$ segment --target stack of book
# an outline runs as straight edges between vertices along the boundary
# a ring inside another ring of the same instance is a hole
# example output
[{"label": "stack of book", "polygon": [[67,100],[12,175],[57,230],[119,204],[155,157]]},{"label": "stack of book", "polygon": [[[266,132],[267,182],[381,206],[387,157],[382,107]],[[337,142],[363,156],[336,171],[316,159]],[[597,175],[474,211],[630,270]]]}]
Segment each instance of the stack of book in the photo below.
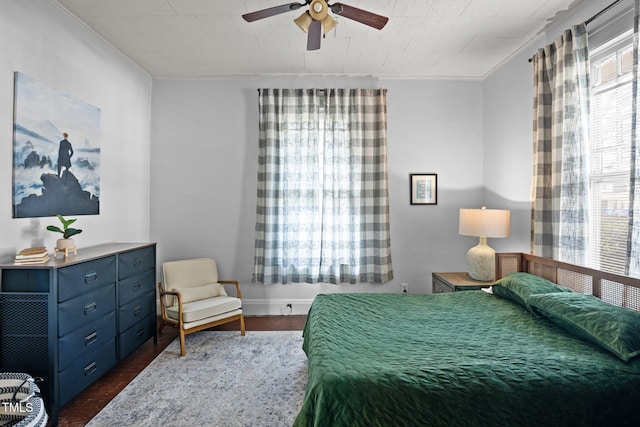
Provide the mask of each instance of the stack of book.
[{"label": "stack of book", "polygon": [[18,252],[15,258],[14,264],[21,265],[40,264],[48,262],[50,258],[47,249],[44,247],[35,247],[33,248],[24,249]]}]

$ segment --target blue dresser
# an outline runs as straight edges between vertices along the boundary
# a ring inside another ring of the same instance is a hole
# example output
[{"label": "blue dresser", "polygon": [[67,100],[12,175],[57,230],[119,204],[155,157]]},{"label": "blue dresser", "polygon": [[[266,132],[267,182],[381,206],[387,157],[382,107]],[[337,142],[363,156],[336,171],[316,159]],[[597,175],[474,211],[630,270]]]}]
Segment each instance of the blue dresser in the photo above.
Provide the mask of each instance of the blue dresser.
[{"label": "blue dresser", "polygon": [[139,244],[116,243],[78,249],[78,255],[64,259],[58,258],[45,264],[24,266],[13,265],[12,260],[0,265],[0,372],[23,372],[45,379],[41,386],[52,423],[56,424],[60,408],[151,337],[157,342],[155,288],[156,260],[156,245],[152,243]]}]

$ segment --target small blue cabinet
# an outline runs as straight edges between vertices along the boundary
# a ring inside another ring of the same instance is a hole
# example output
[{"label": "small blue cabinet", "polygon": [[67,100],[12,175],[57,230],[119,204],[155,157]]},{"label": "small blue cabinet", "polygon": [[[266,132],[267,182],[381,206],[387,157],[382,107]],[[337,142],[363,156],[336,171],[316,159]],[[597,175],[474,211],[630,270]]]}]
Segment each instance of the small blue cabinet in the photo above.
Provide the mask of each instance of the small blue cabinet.
[{"label": "small blue cabinet", "polygon": [[41,387],[52,424],[56,425],[60,408],[151,337],[157,342],[155,300],[156,249],[154,243],[114,243],[80,249],[75,256],[53,259],[46,264],[32,265],[14,265],[10,259],[0,266],[0,372],[23,372],[45,379]]}]

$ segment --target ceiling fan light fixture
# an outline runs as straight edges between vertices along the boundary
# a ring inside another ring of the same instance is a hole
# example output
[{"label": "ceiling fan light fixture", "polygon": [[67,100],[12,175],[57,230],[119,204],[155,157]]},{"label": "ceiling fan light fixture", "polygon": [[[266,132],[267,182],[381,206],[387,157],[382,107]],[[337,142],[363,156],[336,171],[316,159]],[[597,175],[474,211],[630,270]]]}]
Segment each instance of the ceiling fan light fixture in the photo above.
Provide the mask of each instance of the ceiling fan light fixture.
[{"label": "ceiling fan light fixture", "polygon": [[312,18],[308,11],[307,10],[297,18],[293,20],[299,28],[306,33],[308,32],[310,26],[313,19]]},{"label": "ceiling fan light fixture", "polygon": [[337,21],[330,16],[328,15],[321,21],[322,25],[324,34],[326,34],[330,31],[337,26]]},{"label": "ceiling fan light fixture", "polygon": [[309,9],[309,13],[314,20],[321,21],[328,15],[329,8],[325,0],[312,0]]},{"label": "ceiling fan light fixture", "polygon": [[308,10],[297,18],[293,20],[300,29],[307,34],[307,50],[318,50],[320,47],[322,35],[327,33],[337,26],[337,22],[329,14],[329,9],[335,14],[358,22],[379,30],[383,28],[388,21],[387,17],[370,12],[356,7],[350,6],[340,3],[329,4],[326,0],[306,0],[301,3],[296,2],[268,8],[245,14],[241,16],[248,22],[251,22],[299,9],[308,5]]}]

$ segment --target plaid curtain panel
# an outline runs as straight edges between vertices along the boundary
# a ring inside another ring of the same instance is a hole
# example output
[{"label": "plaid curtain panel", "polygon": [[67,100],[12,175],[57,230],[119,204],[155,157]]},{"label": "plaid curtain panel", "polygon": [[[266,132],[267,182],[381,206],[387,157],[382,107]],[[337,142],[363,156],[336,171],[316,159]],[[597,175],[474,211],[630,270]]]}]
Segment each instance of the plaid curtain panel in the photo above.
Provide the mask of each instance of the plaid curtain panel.
[{"label": "plaid curtain panel", "polygon": [[266,284],[279,283],[386,283],[393,278],[390,247],[389,205],[386,148],[386,89],[261,89],[259,93],[259,148],[256,233],[253,281]]},{"label": "plaid curtain panel", "polygon": [[532,254],[583,265],[587,264],[588,202],[588,160],[587,151],[589,116],[589,62],[586,24],[580,24],[568,30],[555,42],[539,50],[533,57],[534,77],[533,158],[531,248]]},{"label": "plaid curtain panel", "polygon": [[629,225],[627,241],[627,257],[625,265],[625,273],[630,276],[635,277],[640,277],[640,145],[637,140],[640,135],[638,127],[640,123],[638,119],[640,97],[638,91],[638,83],[640,75],[639,59],[640,39],[639,31],[640,23],[640,0],[635,0],[634,19],[633,50],[632,112],[631,157],[630,191],[629,218]]}]

